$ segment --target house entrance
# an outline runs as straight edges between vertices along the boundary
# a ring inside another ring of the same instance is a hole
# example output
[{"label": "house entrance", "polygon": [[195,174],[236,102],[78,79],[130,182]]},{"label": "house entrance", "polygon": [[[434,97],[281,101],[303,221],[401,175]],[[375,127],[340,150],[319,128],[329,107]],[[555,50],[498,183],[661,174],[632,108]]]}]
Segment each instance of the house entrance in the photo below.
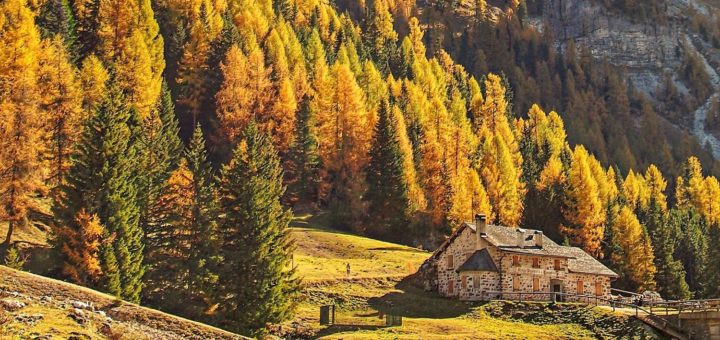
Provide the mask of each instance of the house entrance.
[{"label": "house entrance", "polygon": [[[553,293],[561,293],[563,292],[562,287],[562,283],[558,281],[554,280],[551,283]],[[553,294],[553,301],[562,302],[565,300],[563,295],[557,294]]]}]

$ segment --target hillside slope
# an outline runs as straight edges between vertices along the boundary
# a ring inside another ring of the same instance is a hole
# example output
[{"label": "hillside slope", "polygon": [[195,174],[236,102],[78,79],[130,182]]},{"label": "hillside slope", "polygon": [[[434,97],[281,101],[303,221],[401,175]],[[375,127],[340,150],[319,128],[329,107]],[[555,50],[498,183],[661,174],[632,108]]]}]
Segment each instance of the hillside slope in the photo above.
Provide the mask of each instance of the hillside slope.
[{"label": "hillside slope", "polygon": [[0,339],[9,338],[67,338],[74,337],[78,339],[90,338],[133,339],[239,339],[243,337],[226,331],[141,306],[120,301],[111,296],[83,287],[44,277],[0,266],[0,325]]},{"label": "hillside slope", "polygon": [[[299,277],[303,278],[303,300],[300,304],[295,319],[283,325],[277,335],[307,338],[340,339],[444,339],[503,338],[544,339],[610,338],[623,334],[641,335],[645,333],[637,322],[623,315],[575,304],[560,304],[553,307],[543,303],[516,306],[511,303],[470,304],[437,296],[405,283],[402,279],[415,272],[431,253],[413,248],[363,237],[331,229],[320,219],[306,218],[294,221],[292,234],[297,246],[293,261]],[[336,324],[329,326],[319,326],[319,309],[326,305],[336,305]],[[386,327],[387,315],[402,316],[402,326]],[[536,309],[535,318],[525,318],[522,310]],[[351,270],[349,276],[346,271],[349,262]]]}]

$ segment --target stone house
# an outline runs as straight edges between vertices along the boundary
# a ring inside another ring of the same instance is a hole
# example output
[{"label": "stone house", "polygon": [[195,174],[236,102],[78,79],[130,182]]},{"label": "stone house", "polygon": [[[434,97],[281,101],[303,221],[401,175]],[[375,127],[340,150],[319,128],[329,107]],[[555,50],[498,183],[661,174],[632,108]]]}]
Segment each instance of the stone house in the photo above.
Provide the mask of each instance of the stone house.
[{"label": "stone house", "polygon": [[495,299],[517,299],[520,293],[534,293],[521,296],[526,300],[553,300],[553,292],[559,292],[586,296],[582,298],[570,295],[560,297],[568,301],[587,301],[587,295],[610,299],[610,282],[618,277],[615,273],[580,248],[560,246],[545,236],[541,231],[511,228],[487,224],[484,215],[477,215],[475,223],[465,223],[450,236],[421,267],[416,278],[421,282],[425,289],[436,291],[441,295],[471,301]]}]

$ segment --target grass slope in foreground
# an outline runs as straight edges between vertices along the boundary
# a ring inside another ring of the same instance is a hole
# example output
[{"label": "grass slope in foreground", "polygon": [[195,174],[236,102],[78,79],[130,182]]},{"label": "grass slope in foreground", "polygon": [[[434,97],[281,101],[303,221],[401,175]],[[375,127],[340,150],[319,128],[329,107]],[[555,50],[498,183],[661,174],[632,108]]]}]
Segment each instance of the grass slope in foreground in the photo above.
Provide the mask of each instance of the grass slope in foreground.
[{"label": "grass slope in foreground", "polygon": [[[292,233],[297,245],[294,257],[294,264],[304,284],[304,299],[300,304],[296,319],[281,326],[280,334],[312,338],[335,339],[447,339],[498,338],[544,339],[613,338],[625,335],[643,338],[647,335],[636,320],[601,309],[572,304],[551,305],[546,303],[516,304],[509,302],[496,302],[485,304],[471,304],[441,297],[405,283],[402,279],[415,272],[430,253],[413,248],[375,240],[330,229],[322,216],[314,217],[306,216],[294,220]],[[319,307],[327,304],[336,304],[336,325],[319,326]],[[383,313],[403,316],[403,326],[384,327]],[[349,262],[351,270],[349,277],[345,269]]]},{"label": "grass slope in foreground", "polygon": [[118,300],[111,296],[80,286],[0,266],[0,339],[31,339],[39,337],[45,339],[130,339],[134,340],[151,339],[240,339],[240,336],[206,325],[151,309]]}]

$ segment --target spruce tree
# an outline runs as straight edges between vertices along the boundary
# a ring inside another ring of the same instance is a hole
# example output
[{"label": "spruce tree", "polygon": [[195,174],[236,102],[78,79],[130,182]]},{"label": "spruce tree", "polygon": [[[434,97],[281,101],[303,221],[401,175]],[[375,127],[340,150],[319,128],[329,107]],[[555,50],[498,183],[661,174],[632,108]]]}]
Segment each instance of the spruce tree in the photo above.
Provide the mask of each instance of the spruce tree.
[{"label": "spruce tree", "polygon": [[224,215],[221,220],[222,246],[224,260],[220,271],[221,297],[220,305],[223,310],[221,324],[229,329],[245,334],[262,334],[267,324],[280,322],[288,318],[294,310],[294,299],[298,291],[298,282],[294,277],[294,269],[288,269],[290,256],[294,249],[289,233],[288,224],[291,218],[291,212],[280,204],[280,199],[284,192],[280,162],[269,137],[260,133],[256,124],[252,121],[242,135],[231,162],[222,169],[220,179],[220,200]]},{"label": "spruce tree", "polygon": [[685,280],[685,271],[681,262],[674,257],[677,243],[677,238],[680,237],[680,230],[676,228],[677,226],[668,222],[668,218],[657,201],[652,199],[647,209],[641,212],[640,217],[643,223],[647,228],[651,238],[655,257],[655,264],[657,271],[655,278],[657,285],[658,291],[665,299],[688,299],[690,296],[689,286]]},{"label": "spruce tree", "polygon": [[285,196],[293,203],[318,204],[318,192],[320,181],[320,161],[318,147],[318,140],[313,128],[315,124],[315,113],[308,99],[306,97],[297,113],[294,143],[290,146],[288,167],[290,174],[288,192]]},{"label": "spruce tree", "polygon": [[[186,150],[178,168],[173,172],[158,200],[162,218],[149,230],[147,259],[150,265],[147,280],[149,291],[146,295],[147,299],[164,310],[198,320],[206,317],[204,313],[213,301],[214,286],[217,282],[216,267],[218,260],[218,234],[217,221],[219,213],[212,168],[207,159],[204,139],[198,126]],[[176,302],[184,301],[183,305]]]},{"label": "spruce tree", "polygon": [[409,223],[410,202],[408,198],[408,191],[404,171],[404,162],[397,134],[395,120],[386,101],[380,104],[379,117],[374,129],[374,136],[369,154],[370,160],[367,170],[366,177],[368,189],[364,198],[368,204],[368,216],[370,216],[368,231],[372,236],[400,242]]},{"label": "spruce tree", "polygon": [[137,302],[143,285],[141,281],[144,272],[142,232],[139,226],[139,209],[137,203],[137,181],[135,168],[137,164],[134,130],[131,125],[135,115],[134,111],[125,107],[123,94],[117,88],[113,88],[91,118],[87,122],[73,158],[73,162],[54,208],[57,221],[61,227],[67,227],[77,231],[81,229],[77,222],[76,215],[82,211],[97,215],[105,229],[100,255],[100,261],[103,277],[97,287],[126,300]]},{"label": "spruce tree", "polygon": [[705,233],[707,229],[706,223],[700,214],[693,208],[680,209],[679,207],[671,210],[668,223],[674,228],[681,231],[676,252],[677,258],[681,261],[686,272],[686,279],[692,293],[698,298],[706,288],[706,269],[708,261],[708,241]]},{"label": "spruce tree", "polygon": [[174,106],[168,86],[164,82],[162,94],[156,110],[151,111],[150,115],[140,124],[140,132],[138,142],[138,153],[140,161],[138,172],[138,204],[141,211],[140,224],[145,234],[166,214],[158,205],[157,199],[164,189],[166,183],[172,172],[177,166],[179,160],[182,155],[182,143],[179,136],[179,129],[174,110]]}]

